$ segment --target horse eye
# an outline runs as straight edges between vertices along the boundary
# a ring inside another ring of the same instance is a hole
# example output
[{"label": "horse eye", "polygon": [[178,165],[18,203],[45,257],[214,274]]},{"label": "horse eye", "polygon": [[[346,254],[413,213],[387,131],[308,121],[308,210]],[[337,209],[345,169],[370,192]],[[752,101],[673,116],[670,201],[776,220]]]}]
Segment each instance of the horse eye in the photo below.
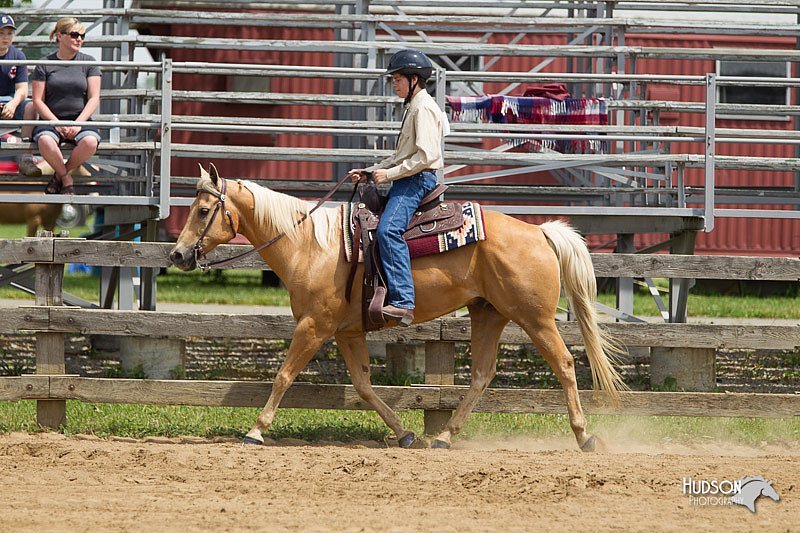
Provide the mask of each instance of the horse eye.
[{"label": "horse eye", "polygon": [[210,211],[210,209],[206,207],[202,207],[199,211],[201,217],[203,217],[207,216]]}]

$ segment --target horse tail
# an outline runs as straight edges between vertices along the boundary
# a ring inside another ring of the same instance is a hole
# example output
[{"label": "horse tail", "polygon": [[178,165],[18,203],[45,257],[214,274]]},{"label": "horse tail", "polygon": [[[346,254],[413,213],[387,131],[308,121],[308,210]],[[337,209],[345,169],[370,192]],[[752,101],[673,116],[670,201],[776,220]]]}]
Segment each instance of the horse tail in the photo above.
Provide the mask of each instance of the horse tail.
[{"label": "horse tail", "polygon": [[590,254],[583,239],[573,228],[560,220],[546,222],[539,226],[549,241],[559,261],[562,282],[573,313],[575,314],[581,332],[592,373],[593,385],[596,398],[598,390],[604,391],[613,405],[618,407],[620,400],[620,392],[629,389],[614,366],[623,352],[620,346],[599,328],[595,304],[597,292],[596,280]]}]

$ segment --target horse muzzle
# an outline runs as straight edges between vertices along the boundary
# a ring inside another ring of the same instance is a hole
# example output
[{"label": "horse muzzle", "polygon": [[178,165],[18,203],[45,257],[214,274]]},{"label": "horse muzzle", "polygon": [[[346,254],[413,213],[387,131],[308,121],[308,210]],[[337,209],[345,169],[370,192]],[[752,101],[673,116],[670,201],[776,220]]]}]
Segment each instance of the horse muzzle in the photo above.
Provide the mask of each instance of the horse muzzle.
[{"label": "horse muzzle", "polygon": [[173,249],[169,255],[169,260],[174,266],[183,271],[190,271],[197,268],[197,264],[195,252],[192,248],[188,248],[178,245]]}]

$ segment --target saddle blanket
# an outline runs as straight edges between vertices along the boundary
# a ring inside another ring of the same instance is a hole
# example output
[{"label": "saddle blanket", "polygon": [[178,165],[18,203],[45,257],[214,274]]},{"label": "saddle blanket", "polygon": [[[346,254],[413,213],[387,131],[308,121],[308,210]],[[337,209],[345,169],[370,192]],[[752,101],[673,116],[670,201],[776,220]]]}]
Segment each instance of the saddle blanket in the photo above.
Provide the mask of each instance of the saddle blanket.
[{"label": "saddle blanket", "polygon": [[[461,205],[464,221],[460,228],[440,234],[427,236],[407,241],[411,258],[445,252],[479,241],[486,239],[481,205],[474,202],[466,202]],[[353,252],[353,241],[354,225],[352,219],[353,204],[346,203],[341,206],[342,211],[343,239],[345,257],[348,262],[352,262]],[[358,260],[363,263],[363,251],[359,250]]]}]

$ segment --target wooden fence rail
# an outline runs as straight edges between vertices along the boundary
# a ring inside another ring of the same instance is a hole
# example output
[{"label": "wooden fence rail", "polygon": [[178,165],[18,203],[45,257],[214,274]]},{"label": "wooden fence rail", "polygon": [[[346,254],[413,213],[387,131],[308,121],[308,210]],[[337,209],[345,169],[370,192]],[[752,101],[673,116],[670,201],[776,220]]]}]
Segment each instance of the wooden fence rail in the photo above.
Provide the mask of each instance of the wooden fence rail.
[{"label": "wooden fence rail", "polygon": [[[85,309],[62,307],[31,307],[4,310],[0,320],[0,334],[11,334],[28,331],[127,336],[136,337],[182,337],[215,338],[220,336],[219,325],[225,323],[225,338],[256,338],[291,339],[295,325],[294,319],[287,315],[265,315],[206,313],[155,312]],[[726,349],[751,349],[768,347],[772,349],[794,349],[800,346],[800,325],[735,325],[668,323],[605,323],[600,326],[615,339],[627,346]],[[469,318],[447,317],[401,329],[392,329],[370,333],[367,339],[389,343],[428,342],[469,342],[471,331]],[[508,324],[500,339],[503,344],[530,344],[530,338],[516,324]],[[568,345],[582,345],[583,340],[576,322],[557,323],[560,334]],[[158,324],[158,334],[154,335],[154,324]]]},{"label": "wooden fence rail", "polygon": [[[97,403],[247,407],[262,407],[271,390],[270,382],[147,380],[28,375],[0,378],[0,402],[27,399],[55,401],[68,399]],[[748,393],[633,392],[624,394],[622,408],[614,409],[595,399],[592,391],[580,391],[581,401],[588,414],[604,414],[648,416],[709,416],[783,418],[800,416],[800,395]],[[562,390],[489,388],[475,409],[480,412],[567,414]],[[376,392],[392,409],[423,409],[427,411],[453,410],[468,387],[451,385],[413,385],[409,387],[389,386],[374,386]],[[295,408],[367,410],[372,408],[361,399],[351,385],[294,383],[281,403],[281,407]]]},{"label": "wooden fence rail", "polygon": [[[596,277],[630,277],[767,280],[800,281],[800,259],[787,257],[700,256],[690,255],[644,254],[591,254]],[[91,240],[63,238],[28,238],[22,239],[0,239],[0,263],[56,263],[63,264],[80,263],[95,266],[116,266],[158,268],[172,266],[167,256],[174,245],[169,243]],[[222,245],[209,253],[209,261],[228,258],[250,249],[250,245]],[[224,268],[229,269],[268,269],[261,257],[251,256]]]}]

